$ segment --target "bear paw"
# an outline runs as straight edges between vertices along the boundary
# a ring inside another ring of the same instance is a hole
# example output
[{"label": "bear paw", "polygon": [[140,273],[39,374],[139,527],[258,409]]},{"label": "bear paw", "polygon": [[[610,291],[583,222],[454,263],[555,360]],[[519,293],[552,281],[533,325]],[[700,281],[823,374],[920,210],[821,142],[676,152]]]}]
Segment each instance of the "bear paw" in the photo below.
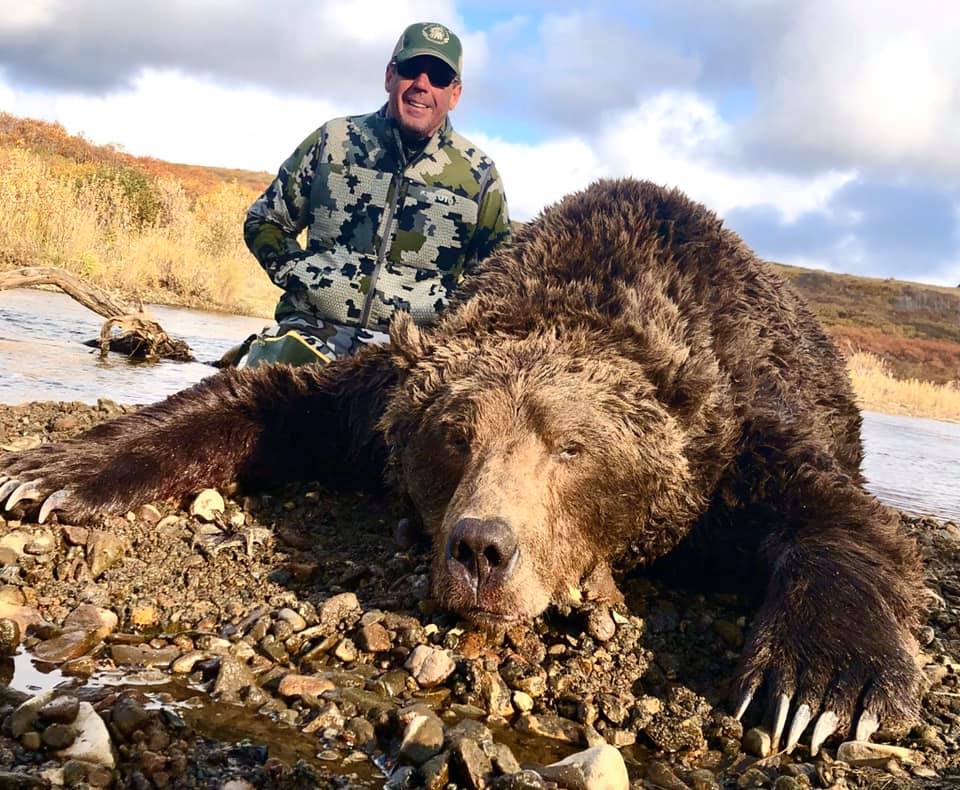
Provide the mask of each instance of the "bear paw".
[{"label": "bear paw", "polygon": [[767,702],[765,719],[771,726],[773,751],[778,750],[781,737],[787,732],[783,750],[789,753],[795,748],[810,724],[814,722],[810,743],[811,756],[816,755],[825,739],[838,732],[850,734],[856,740],[869,740],[882,724],[889,729],[903,728],[917,718],[921,676],[915,662],[916,643],[907,631],[894,621],[864,626],[866,617],[857,624],[857,633],[850,627],[842,631],[834,620],[819,628],[809,628],[800,639],[781,623],[779,628],[761,620],[755,626],[742,656],[735,688],[738,703],[735,715],[739,721],[754,700],[763,697]]},{"label": "bear paw", "polygon": [[96,509],[95,505],[85,503],[68,481],[82,480],[89,476],[89,469],[85,474],[77,463],[78,459],[61,445],[47,445],[36,449],[0,458],[0,510],[10,511],[17,507],[26,510],[38,510],[37,523],[44,523],[53,511],[60,511],[75,516],[88,515]]}]

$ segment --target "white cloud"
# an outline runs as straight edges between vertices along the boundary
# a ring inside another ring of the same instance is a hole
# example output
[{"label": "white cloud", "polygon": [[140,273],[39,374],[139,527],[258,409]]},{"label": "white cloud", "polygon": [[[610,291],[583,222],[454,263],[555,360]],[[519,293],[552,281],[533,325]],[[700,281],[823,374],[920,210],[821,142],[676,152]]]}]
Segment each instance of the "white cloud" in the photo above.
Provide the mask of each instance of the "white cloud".
[{"label": "white cloud", "polygon": [[70,133],[82,133],[97,144],[116,143],[134,155],[148,155],[173,162],[236,167],[273,172],[307,134],[329,118],[355,111],[329,102],[283,97],[258,88],[230,88],[172,71],[146,71],[134,80],[133,88],[100,98],[73,94],[20,93],[0,79],[0,96],[4,109],[17,115],[59,121]]},{"label": "white cloud", "polygon": [[62,0],[31,0],[31,2],[6,2],[0,10],[0,32],[11,32],[20,34],[46,26],[52,23],[56,12]]},{"label": "white cloud", "polygon": [[784,222],[792,222],[805,213],[824,210],[833,195],[856,176],[852,171],[824,171],[805,176],[792,176],[772,171],[749,172],[737,169],[734,163],[724,164],[723,152],[732,146],[735,130],[720,117],[714,105],[692,94],[667,91],[614,118],[593,137],[564,137],[533,145],[519,145],[481,135],[469,135],[494,158],[503,176],[514,216],[526,220],[546,204],[601,177],[631,176],[678,188],[723,216],[735,208],[774,206]]},{"label": "white cloud", "polygon": [[866,165],[873,164],[896,170],[911,168],[941,175],[945,169],[955,178],[960,172],[960,50],[955,44],[960,36],[960,4],[938,0],[876,0],[867,7],[859,0],[813,0],[791,6],[792,20],[778,41],[758,43],[754,63],[754,76],[759,93],[759,116],[752,132],[757,143],[775,150],[782,162],[792,157]]},{"label": "white cloud", "polygon": [[596,179],[609,174],[597,154],[587,142],[575,137],[552,140],[537,144],[520,144],[467,131],[466,135],[493,158],[503,179],[508,199],[511,215],[514,219],[528,220],[543,208],[569,192],[581,189]]}]

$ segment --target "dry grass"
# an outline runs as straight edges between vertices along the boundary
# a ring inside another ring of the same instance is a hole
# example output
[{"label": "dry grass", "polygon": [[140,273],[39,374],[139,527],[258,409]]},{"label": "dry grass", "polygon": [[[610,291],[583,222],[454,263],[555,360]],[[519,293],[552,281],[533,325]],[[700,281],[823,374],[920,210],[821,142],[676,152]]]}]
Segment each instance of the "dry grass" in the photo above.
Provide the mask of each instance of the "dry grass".
[{"label": "dry grass", "polygon": [[927,417],[941,420],[960,421],[960,383],[955,381],[944,384],[936,384],[915,379],[897,379],[892,376],[886,363],[875,355],[863,352],[857,352],[848,356],[847,365],[858,403],[861,408],[885,413]]},{"label": "dry grass", "polygon": [[46,156],[21,145],[0,146],[0,259],[2,269],[31,265],[56,265],[104,287],[121,291],[128,298],[265,315],[271,315],[278,293],[244,245],[242,235],[243,216],[257,193],[234,183],[221,183],[199,196],[189,196],[179,178],[167,175],[157,176],[127,165],[98,161],[79,162],[55,155]]}]

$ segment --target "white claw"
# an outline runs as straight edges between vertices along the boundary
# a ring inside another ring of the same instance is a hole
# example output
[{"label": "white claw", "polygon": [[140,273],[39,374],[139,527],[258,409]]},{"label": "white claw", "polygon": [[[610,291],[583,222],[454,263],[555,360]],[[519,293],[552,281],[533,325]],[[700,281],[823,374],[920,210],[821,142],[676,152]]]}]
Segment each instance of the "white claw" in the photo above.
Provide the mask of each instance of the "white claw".
[{"label": "white claw", "polygon": [[34,500],[43,495],[38,486],[43,482],[39,480],[36,481],[29,481],[20,485],[12,493],[6,503],[5,509],[9,511],[19,502],[23,500]]},{"label": "white claw", "polygon": [[19,486],[19,482],[16,480],[9,480],[1,484],[0,485],[0,506],[2,506],[4,498]]},{"label": "white claw", "polygon": [[816,723],[811,737],[810,752],[811,756],[816,756],[823,742],[836,731],[839,720],[837,715],[832,711],[826,711],[821,714]]},{"label": "white claw", "polygon": [[43,503],[39,512],[37,520],[37,524],[43,524],[51,512],[62,509],[69,502],[70,496],[68,491],[64,489],[60,489],[51,494]]},{"label": "white claw", "polygon": [[879,729],[879,722],[876,716],[872,712],[864,711],[857,724],[855,734],[855,740],[860,741],[868,741],[873,734]]},{"label": "white claw", "polygon": [[742,698],[735,714],[735,718],[739,721],[749,706],[753,698],[753,691],[748,691]]},{"label": "white claw", "polygon": [[810,708],[807,704],[801,704],[797,709],[791,724],[784,749],[788,753],[792,752],[812,718],[812,712]]},{"label": "white claw", "polygon": [[779,741],[785,727],[791,700],[791,696],[784,694],[780,694],[777,700],[777,706],[774,718],[774,727],[772,735],[771,748],[773,752],[777,751]]}]

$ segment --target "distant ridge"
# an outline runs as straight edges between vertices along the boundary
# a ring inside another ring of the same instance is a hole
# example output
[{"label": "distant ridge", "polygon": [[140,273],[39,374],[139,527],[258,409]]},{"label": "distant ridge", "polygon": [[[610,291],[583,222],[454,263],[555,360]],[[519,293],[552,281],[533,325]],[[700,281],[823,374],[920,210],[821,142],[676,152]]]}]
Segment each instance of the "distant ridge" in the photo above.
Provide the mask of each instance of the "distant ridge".
[{"label": "distant ridge", "polygon": [[844,351],[864,351],[877,355],[886,361],[897,378],[913,378],[940,383],[960,380],[960,289],[922,284],[888,278],[872,278],[814,270],[772,263],[803,295]]},{"label": "distant ridge", "polygon": [[150,157],[138,157],[127,153],[114,144],[96,145],[81,135],[71,135],[58,123],[19,117],[0,111],[0,146],[20,145],[38,154],[67,159],[80,163],[94,162],[139,168],[155,176],[174,176],[180,180],[188,194],[195,195],[210,191],[220,183],[235,182],[242,187],[261,192],[272,179],[273,174],[246,170],[172,163]]}]

